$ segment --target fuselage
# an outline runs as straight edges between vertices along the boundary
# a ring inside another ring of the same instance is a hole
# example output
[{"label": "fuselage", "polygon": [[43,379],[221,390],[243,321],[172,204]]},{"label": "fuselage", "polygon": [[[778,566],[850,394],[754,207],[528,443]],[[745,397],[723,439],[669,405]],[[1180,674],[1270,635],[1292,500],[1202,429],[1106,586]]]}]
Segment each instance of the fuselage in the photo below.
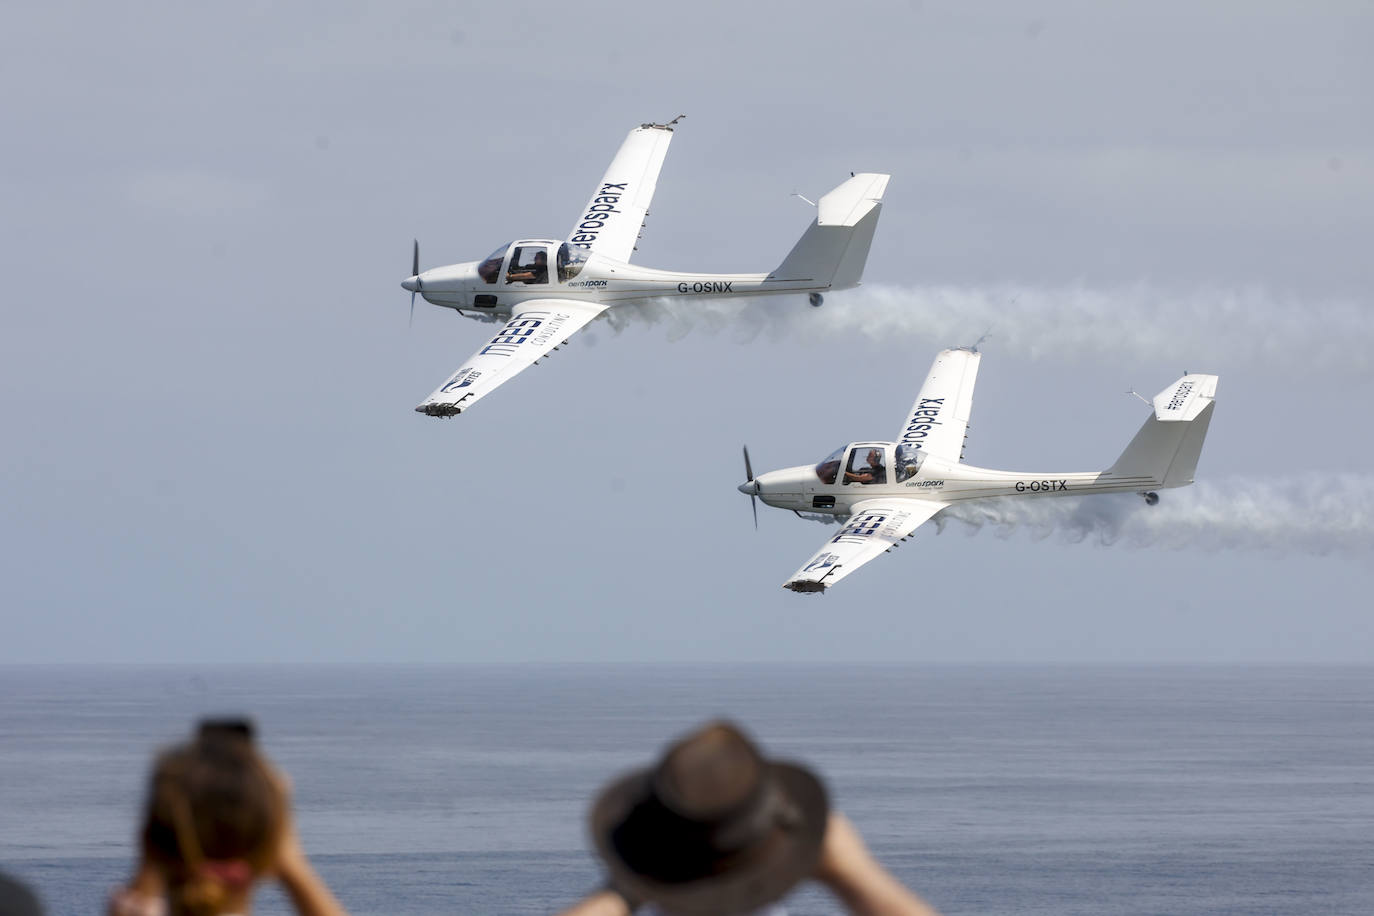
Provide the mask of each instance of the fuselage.
[{"label": "fuselage", "polygon": [[429,303],[474,315],[507,315],[516,304],[533,299],[573,299],[612,305],[665,297],[722,297],[821,292],[833,289],[826,278],[782,277],[766,273],[716,274],[675,272],[638,266],[583,251],[567,243],[550,240],[526,240],[505,246],[484,260],[433,268],[405,281],[402,286],[419,294]]},{"label": "fuselage", "polygon": [[[1110,471],[1044,473],[996,470],[926,457],[916,466],[894,467],[893,460],[897,443],[885,442],[853,442],[817,465],[804,465],[767,472],[738,487],[743,493],[756,495],[767,505],[802,512],[848,516],[857,502],[884,497],[927,499],[946,503],[989,497],[1039,495],[1060,496],[1150,490],[1164,486],[1160,480],[1151,477],[1115,475]],[[877,451],[877,465],[867,459]]]}]

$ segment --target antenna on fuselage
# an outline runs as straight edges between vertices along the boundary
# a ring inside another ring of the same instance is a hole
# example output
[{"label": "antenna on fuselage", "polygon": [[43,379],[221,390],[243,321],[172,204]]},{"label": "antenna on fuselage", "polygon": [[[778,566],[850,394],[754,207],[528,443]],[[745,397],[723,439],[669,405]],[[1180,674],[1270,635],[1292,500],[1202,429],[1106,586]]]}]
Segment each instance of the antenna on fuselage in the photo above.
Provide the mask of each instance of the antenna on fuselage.
[{"label": "antenna on fuselage", "polygon": [[1153,403],[1137,392],[1133,389],[1128,389],[1127,393],[1134,396],[1153,409]]},{"label": "antenna on fuselage", "polygon": [[818,205],[813,201],[796,191],[793,191],[789,196],[795,197],[799,198],[813,207]]}]

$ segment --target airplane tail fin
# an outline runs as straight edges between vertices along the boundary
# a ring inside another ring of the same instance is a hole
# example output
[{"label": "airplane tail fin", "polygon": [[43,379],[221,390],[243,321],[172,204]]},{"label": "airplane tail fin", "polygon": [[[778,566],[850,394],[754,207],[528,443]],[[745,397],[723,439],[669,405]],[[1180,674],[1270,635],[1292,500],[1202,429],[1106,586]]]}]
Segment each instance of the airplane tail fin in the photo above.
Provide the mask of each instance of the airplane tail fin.
[{"label": "airplane tail fin", "polygon": [[1141,488],[1170,488],[1191,484],[1212,414],[1218,376],[1189,373],[1171,385],[1153,399],[1154,412],[1145,422],[1131,442],[1107,473],[1116,478],[1138,478]]},{"label": "airplane tail fin", "polygon": [[769,278],[780,281],[809,281],[819,289],[844,289],[857,286],[861,279],[881,209],[881,200],[890,177],[884,174],[862,173],[852,177],[822,197],[817,204],[817,217],[780,265],[770,273]]}]

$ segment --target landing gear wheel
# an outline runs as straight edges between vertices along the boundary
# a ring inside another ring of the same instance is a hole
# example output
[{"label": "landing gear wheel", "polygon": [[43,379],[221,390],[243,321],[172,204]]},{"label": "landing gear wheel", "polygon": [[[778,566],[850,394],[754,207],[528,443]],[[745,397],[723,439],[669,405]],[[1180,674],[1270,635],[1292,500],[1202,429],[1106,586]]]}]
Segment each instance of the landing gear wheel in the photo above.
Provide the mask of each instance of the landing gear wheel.
[{"label": "landing gear wheel", "polygon": [[1158,503],[1160,498],[1158,492],[1149,491],[1142,494],[1147,505],[1152,506],[1156,505]]},{"label": "landing gear wheel", "polygon": [[823,303],[823,296],[819,293],[814,292],[809,295],[808,300],[809,304],[813,307],[820,307]]}]

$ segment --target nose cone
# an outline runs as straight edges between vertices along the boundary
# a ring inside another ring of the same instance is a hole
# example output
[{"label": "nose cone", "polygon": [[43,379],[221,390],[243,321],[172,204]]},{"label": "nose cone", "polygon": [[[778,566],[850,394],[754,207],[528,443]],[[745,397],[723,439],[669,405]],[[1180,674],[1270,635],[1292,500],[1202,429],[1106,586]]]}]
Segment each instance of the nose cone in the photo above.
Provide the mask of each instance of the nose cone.
[{"label": "nose cone", "polygon": [[418,276],[413,276],[403,281],[401,285],[403,289],[412,292],[418,291],[420,285]]},{"label": "nose cone", "polygon": [[757,495],[759,491],[759,487],[756,480],[751,480],[741,484],[737,487],[738,491],[746,495]]}]

